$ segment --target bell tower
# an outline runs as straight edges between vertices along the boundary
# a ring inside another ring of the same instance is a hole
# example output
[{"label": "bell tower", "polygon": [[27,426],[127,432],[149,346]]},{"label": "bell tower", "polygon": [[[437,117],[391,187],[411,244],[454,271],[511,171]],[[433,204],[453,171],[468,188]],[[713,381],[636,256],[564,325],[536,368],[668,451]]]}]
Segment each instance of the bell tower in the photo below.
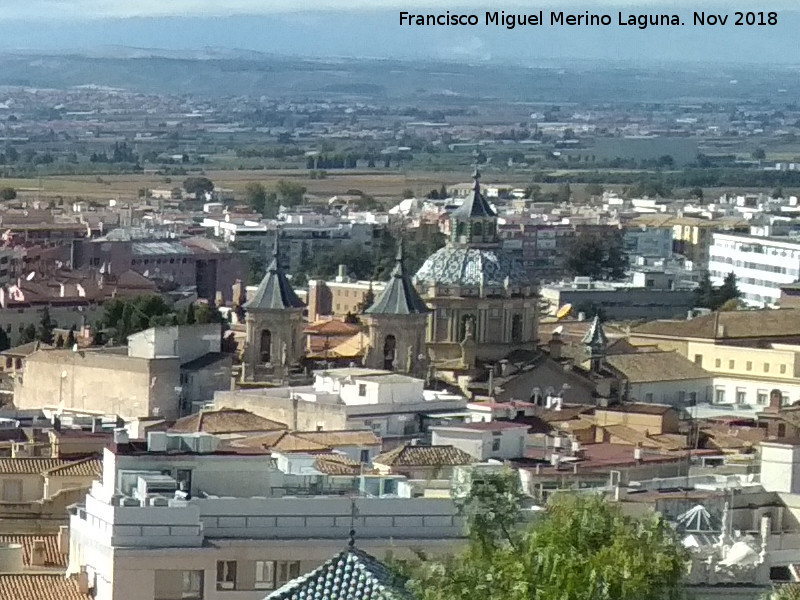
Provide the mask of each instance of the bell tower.
[{"label": "bell tower", "polygon": [[243,360],[246,378],[253,379],[258,368],[271,368],[273,373],[285,374],[289,366],[297,362],[303,353],[302,339],[304,303],[297,296],[287,278],[280,263],[279,234],[277,232],[271,260],[265,275],[254,294],[243,306],[245,313],[246,337]]},{"label": "bell tower", "polygon": [[381,294],[365,312],[364,317],[368,329],[369,347],[364,366],[372,368],[391,370],[424,376],[425,367],[422,363],[426,360],[425,338],[429,309],[418,293],[405,270],[402,239],[400,240],[394,267],[390,279]]}]

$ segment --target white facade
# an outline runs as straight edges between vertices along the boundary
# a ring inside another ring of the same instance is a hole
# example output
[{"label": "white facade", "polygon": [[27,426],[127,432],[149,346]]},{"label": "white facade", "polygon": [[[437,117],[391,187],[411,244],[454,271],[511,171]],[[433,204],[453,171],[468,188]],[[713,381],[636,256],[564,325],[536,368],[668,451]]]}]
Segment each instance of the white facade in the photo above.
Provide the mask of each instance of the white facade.
[{"label": "white facade", "polygon": [[516,459],[524,456],[528,426],[523,424],[506,423],[498,421],[490,423],[478,423],[455,426],[441,426],[431,427],[433,445],[451,445],[473,456],[476,460],[483,461],[490,459]]},{"label": "white facade", "polygon": [[800,276],[800,242],[739,234],[713,233],[712,243],[709,252],[709,271],[714,284],[719,285],[728,273],[733,272],[736,276],[738,288],[745,302],[754,306],[774,306],[780,297],[780,286],[797,281]]},{"label": "white facade", "polygon": [[[464,536],[464,523],[450,498],[352,497],[353,478],[326,476],[313,469],[313,457],[278,456],[274,464],[267,455],[244,456],[214,451],[213,437],[206,434],[179,435],[160,433],[150,437],[147,450],[129,448],[124,444],[104,454],[103,479],[94,483],[83,506],[75,508],[70,520],[70,572],[86,571],[96,600],[203,600],[224,599],[259,600],[286,581],[318,566],[347,541],[350,529],[356,529],[359,547],[372,552],[405,551],[418,546],[432,551],[453,549]],[[186,483],[181,488],[191,492],[187,499],[174,492],[176,479]],[[204,447],[204,452],[185,450],[189,446]],[[316,493],[321,486],[327,495]]]},{"label": "white facade", "polygon": [[796,494],[800,493],[800,444],[776,442],[764,442],[760,443],[761,461],[761,472],[760,481],[765,491]]}]

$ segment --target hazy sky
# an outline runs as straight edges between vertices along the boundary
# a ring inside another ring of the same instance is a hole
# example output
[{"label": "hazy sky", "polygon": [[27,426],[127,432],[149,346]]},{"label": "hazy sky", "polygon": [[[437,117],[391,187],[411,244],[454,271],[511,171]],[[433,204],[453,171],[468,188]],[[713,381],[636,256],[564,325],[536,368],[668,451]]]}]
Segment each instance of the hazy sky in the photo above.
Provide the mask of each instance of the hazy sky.
[{"label": "hazy sky", "polygon": [[478,10],[493,9],[510,11],[523,9],[527,11],[556,7],[566,11],[580,12],[600,7],[617,8],[635,4],[641,6],[645,4],[662,12],[680,9],[702,10],[723,5],[727,10],[772,10],[798,7],[795,0],[772,0],[767,8],[754,8],[751,0],[652,0],[646,3],[627,0],[585,0],[578,2],[571,0],[540,0],[536,1],[508,0],[501,2],[494,0],[249,0],[89,0],[2,0],[0,19],[49,20],[58,19],[81,20],[103,18],[170,16],[207,16],[280,13],[328,10],[339,10],[343,11],[393,9],[403,10],[432,9],[440,11],[462,7]]}]

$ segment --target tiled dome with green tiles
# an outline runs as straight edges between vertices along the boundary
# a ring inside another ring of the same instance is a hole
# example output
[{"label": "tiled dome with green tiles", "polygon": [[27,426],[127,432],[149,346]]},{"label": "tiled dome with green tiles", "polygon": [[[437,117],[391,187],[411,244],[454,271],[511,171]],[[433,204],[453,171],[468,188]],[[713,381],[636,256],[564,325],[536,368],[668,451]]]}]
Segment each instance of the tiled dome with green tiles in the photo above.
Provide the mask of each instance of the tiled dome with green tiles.
[{"label": "tiled dome with green tiles", "polygon": [[348,548],[316,569],[284,585],[267,596],[264,600],[411,600],[411,595],[405,590],[404,582],[400,579],[385,566],[372,556],[354,547],[352,543]]}]

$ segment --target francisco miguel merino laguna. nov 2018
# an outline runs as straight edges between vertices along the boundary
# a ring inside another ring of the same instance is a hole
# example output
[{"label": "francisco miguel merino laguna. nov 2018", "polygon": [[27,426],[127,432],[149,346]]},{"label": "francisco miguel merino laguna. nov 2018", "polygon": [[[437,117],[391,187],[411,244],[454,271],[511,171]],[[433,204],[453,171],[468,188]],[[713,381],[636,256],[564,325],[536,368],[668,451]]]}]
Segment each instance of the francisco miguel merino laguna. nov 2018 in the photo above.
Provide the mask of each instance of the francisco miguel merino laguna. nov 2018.
[{"label": "francisco miguel merino laguna. nov 2018", "polygon": [[434,14],[416,14],[405,11],[400,12],[400,26],[497,26],[513,29],[518,26],[541,26],[545,25],[556,26],[634,26],[644,30],[650,26],[678,26],[684,24],[678,14],[630,14],[619,12],[616,21],[610,14],[591,13],[587,11],[583,13],[568,13],[561,11],[549,11],[546,18],[543,10],[531,13],[508,13],[504,11],[486,11],[482,18],[476,13],[464,13],[458,14],[449,12]]}]

